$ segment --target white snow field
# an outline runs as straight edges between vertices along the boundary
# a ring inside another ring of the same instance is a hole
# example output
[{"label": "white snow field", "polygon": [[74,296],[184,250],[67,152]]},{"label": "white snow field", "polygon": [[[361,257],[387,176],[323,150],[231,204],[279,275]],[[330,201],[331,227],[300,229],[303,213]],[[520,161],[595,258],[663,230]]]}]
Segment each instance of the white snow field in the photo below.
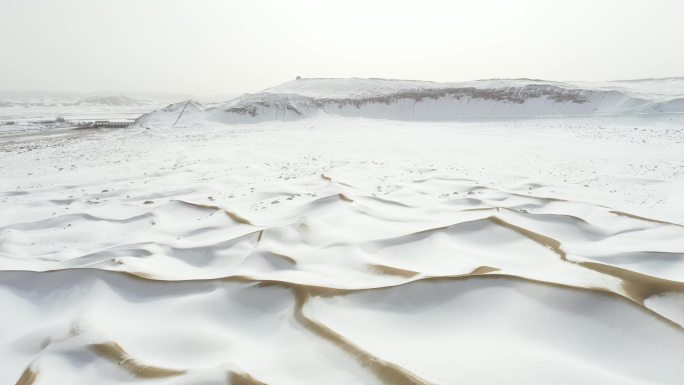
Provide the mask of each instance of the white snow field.
[{"label": "white snow field", "polygon": [[684,364],[684,79],[662,79],[597,83],[494,80],[447,84],[375,79],[300,79],[211,108],[189,100],[143,115],[128,129],[54,130],[0,135],[0,384],[38,385],[147,384],[202,385],[225,384],[587,384],[606,385],[683,384]]}]

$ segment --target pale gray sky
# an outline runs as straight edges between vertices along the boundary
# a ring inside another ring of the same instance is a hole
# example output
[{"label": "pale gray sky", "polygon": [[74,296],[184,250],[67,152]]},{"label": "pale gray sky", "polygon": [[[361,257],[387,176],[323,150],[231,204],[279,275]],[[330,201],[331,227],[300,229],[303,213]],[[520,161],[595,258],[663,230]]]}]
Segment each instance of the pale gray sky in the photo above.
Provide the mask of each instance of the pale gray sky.
[{"label": "pale gray sky", "polygon": [[684,76],[684,0],[435,0],[393,1],[351,0],[339,1],[311,0],[0,0],[0,90],[179,92],[199,94],[233,94],[256,91],[300,76],[307,77],[376,77],[452,81],[499,77],[526,77],[559,80],[600,80],[654,77]]}]

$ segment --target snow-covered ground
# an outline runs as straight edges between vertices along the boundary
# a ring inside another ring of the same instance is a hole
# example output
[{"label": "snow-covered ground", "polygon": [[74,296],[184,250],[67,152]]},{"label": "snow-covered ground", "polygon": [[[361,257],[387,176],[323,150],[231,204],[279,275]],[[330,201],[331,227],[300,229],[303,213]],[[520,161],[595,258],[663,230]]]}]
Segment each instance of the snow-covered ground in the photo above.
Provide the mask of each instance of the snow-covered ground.
[{"label": "snow-covered ground", "polygon": [[[684,373],[684,114],[646,109],[681,97],[674,85],[657,93],[658,80],[620,91],[623,111],[592,93],[632,83],[563,85],[540,96],[528,81],[487,81],[486,90],[516,90],[505,92],[437,95],[433,90],[465,88],[432,84],[427,91],[417,91],[416,82],[365,80],[300,80],[212,108],[185,101],[144,116],[130,129],[44,131],[0,137],[0,335],[0,383],[37,384],[569,384],[680,384]],[[463,102],[485,110],[515,112],[517,118],[460,118],[448,111],[468,111]],[[422,115],[403,116],[405,97],[428,93]],[[306,99],[304,116],[276,114]],[[238,105],[245,111],[244,124],[227,124]],[[574,105],[592,102],[597,113],[578,113]],[[588,102],[572,102],[578,94]]]}]

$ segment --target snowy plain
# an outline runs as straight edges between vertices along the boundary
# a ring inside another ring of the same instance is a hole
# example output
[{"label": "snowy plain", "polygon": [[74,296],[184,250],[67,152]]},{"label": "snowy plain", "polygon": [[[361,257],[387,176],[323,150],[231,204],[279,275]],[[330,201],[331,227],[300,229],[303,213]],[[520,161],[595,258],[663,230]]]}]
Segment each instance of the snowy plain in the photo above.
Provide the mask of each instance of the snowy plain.
[{"label": "snowy plain", "polygon": [[[17,384],[550,384],[680,384],[684,372],[684,115],[674,110],[684,93],[681,79],[593,84],[502,80],[448,85],[425,82],[303,79],[206,109],[199,103],[183,102],[142,116],[130,129],[54,130],[0,136],[0,305],[0,383]],[[489,118],[489,111],[506,111]]]}]

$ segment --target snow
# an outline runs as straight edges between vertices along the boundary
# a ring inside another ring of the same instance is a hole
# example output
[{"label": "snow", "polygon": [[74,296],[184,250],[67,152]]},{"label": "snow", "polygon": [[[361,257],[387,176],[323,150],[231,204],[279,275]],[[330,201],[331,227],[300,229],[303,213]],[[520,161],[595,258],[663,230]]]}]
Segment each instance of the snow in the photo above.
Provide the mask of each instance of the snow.
[{"label": "snow", "polygon": [[[639,103],[678,97],[672,86],[658,93],[658,80],[642,80],[627,92],[607,89],[630,86],[633,82],[578,83],[544,82],[543,87],[593,99],[597,92],[616,96],[591,105],[623,113],[580,115],[571,102],[532,97],[520,103],[475,98],[463,105],[456,99],[428,98],[410,113],[402,100],[356,108],[352,102],[339,108],[323,100],[378,98],[414,89],[454,89],[453,85],[413,81],[303,79],[237,99],[215,109],[187,100],[142,116],[132,128],[113,130],[52,130],[0,136],[0,303],[6,311],[0,322],[0,383],[43,384],[247,384],[459,384],[678,384],[682,375],[684,311],[684,114],[643,112]],[[469,83],[472,88],[520,90],[538,80],[489,80]],[[457,119],[467,111],[488,118]],[[228,108],[243,109],[248,114],[226,113]]]}]

